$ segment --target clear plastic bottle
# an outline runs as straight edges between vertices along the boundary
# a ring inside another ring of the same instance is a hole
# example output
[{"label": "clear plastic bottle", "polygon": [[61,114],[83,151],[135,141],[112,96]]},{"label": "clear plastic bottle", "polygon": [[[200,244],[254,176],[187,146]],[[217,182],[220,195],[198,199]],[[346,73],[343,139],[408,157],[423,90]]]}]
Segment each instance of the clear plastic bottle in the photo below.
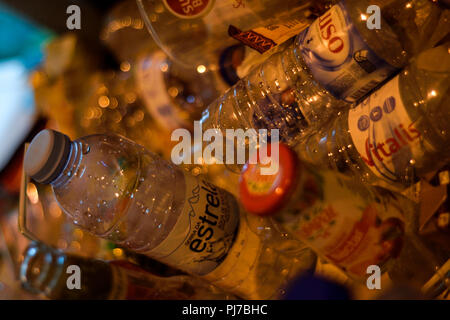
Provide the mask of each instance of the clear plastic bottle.
[{"label": "clear plastic bottle", "polygon": [[449,134],[450,104],[450,60],[449,43],[426,51],[416,57],[411,65],[353,109],[341,112],[335,120],[324,128],[306,139],[296,147],[302,159],[319,166],[326,167],[347,173],[352,173],[360,177],[366,182],[372,184],[379,184],[387,187],[402,188],[412,183],[415,179],[440,168],[450,160]]},{"label": "clear plastic bottle", "polygon": [[[124,260],[106,261],[84,258],[57,250],[40,243],[34,242],[24,251],[24,259],[20,267],[20,278],[22,285],[26,290],[36,294],[45,294],[48,298],[60,300],[73,299],[146,300],[166,299],[170,300],[189,299],[234,299],[235,297],[222,292],[205,282],[186,275],[182,275],[167,277],[161,277],[145,271],[133,264]],[[80,285],[79,290],[74,290],[68,287],[67,283],[76,284],[69,279],[76,271],[69,269],[70,266],[78,266],[80,273]]]},{"label": "clear plastic bottle", "polygon": [[[120,63],[120,68],[124,74],[115,79],[124,79],[129,81],[107,81],[99,84],[105,86],[107,90],[98,90],[98,95],[107,97],[111,100],[110,109],[116,109],[115,101],[120,100],[120,96],[133,100],[133,95],[137,95],[141,98],[139,103],[146,107],[147,111],[163,131],[171,132],[175,129],[182,127],[193,130],[193,121],[199,119],[204,108],[229,87],[221,81],[219,73],[205,70],[198,71],[191,66],[187,68],[174,62],[163,53],[151,38],[146,30],[135,0],[126,0],[119,3],[108,13],[102,32],[101,40],[111,51]],[[133,127],[133,120],[127,121],[122,119],[123,123],[127,123],[127,127]],[[114,131],[135,141],[137,137]],[[132,113],[121,110],[121,115],[125,118]],[[148,135],[142,135],[138,142],[142,145],[142,140],[148,139]],[[118,114],[116,110],[109,110],[114,113]],[[132,74],[133,79],[127,79]],[[125,85],[130,83],[131,87]],[[123,86],[120,82],[125,82]],[[88,103],[90,108],[92,103]]]},{"label": "clear plastic bottle", "polygon": [[[414,33],[420,26],[432,31],[437,26],[442,10],[435,3],[420,1],[380,1],[381,13],[381,29],[371,29],[367,27],[367,9],[371,2],[358,0],[345,0],[334,6],[319,18],[307,29],[298,35],[295,42],[285,50],[274,54],[208,107],[203,114],[203,129],[215,128],[220,129],[234,128],[279,129],[281,139],[293,145],[301,135],[320,127],[333,115],[347,108],[392,75],[405,65],[409,57],[426,46],[419,38],[412,46],[410,39],[414,37]],[[400,22],[395,19],[395,12],[402,12],[406,10],[411,15],[400,27]]]},{"label": "clear plastic bottle", "polygon": [[[244,298],[274,298],[278,296],[279,290],[292,275],[315,266],[315,257],[309,250],[305,250],[304,259],[285,257],[264,247],[257,237],[248,231],[245,221],[241,217],[238,203],[230,193],[216,187],[204,179],[186,174],[180,169],[125,138],[114,135],[92,135],[73,141],[61,133],[45,129],[35,137],[27,151],[25,159],[25,170],[36,181],[52,185],[56,199],[63,210],[76,225],[98,236],[194,275],[201,276],[218,286]],[[278,272],[260,274],[267,268]]]},{"label": "clear plastic bottle", "polygon": [[[444,264],[446,260],[433,254],[413,232],[414,217],[417,213],[418,206],[412,201],[384,189],[367,186],[357,179],[327,170],[319,170],[299,160],[294,151],[280,143],[279,154],[279,171],[272,175],[261,175],[261,164],[247,164],[241,175],[240,187],[241,201],[247,212],[270,219],[272,225],[278,225],[287,231],[293,239],[297,239],[299,245],[305,244],[311,247],[319,256],[341,268],[352,279],[358,282],[369,283],[368,278],[373,272],[374,268],[378,267],[380,272],[388,272],[391,280],[399,283],[406,282],[419,288],[433,276],[438,267]],[[445,274],[437,275],[443,290],[445,287]]]},{"label": "clear plastic bottle", "polygon": [[196,68],[201,65],[209,69],[218,70],[220,63],[220,58],[224,51],[238,42],[229,35],[229,28],[233,26],[242,30],[247,30],[272,23],[282,22],[293,17],[306,22],[316,7],[323,13],[323,7],[331,1],[291,0],[189,0],[185,1],[171,0],[136,0],[143,18],[154,40],[172,60],[190,67]]}]

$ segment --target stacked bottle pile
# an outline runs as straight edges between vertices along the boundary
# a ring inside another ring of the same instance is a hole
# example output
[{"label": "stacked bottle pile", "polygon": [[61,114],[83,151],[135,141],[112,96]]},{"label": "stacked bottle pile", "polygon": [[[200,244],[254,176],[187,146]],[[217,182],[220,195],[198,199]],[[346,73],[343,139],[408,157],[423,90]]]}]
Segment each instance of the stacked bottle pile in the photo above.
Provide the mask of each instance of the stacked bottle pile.
[{"label": "stacked bottle pile", "polygon": [[[254,69],[243,79],[205,110],[202,120],[204,130],[211,128],[223,129],[232,128],[258,128],[265,129],[278,128],[283,140],[295,145],[301,136],[313,132],[324,125],[330,118],[347,109],[384,81],[395,74],[408,63],[409,58],[423,50],[432,46],[448,34],[448,14],[430,1],[379,1],[381,27],[377,29],[369,28],[368,23],[367,8],[373,3],[369,1],[347,0],[337,4],[313,22],[310,27],[299,34],[294,43],[283,51],[272,56],[262,64]],[[445,22],[447,29],[441,30],[440,19]],[[423,14],[427,17],[419,20]]]},{"label": "stacked bottle pile", "polygon": [[[110,21],[102,38],[121,60],[121,72],[108,81],[105,73],[98,73],[95,89],[76,110],[80,115],[99,110],[96,124],[85,122],[79,139],[55,130],[42,130],[31,142],[24,160],[24,170],[36,182],[50,185],[61,209],[76,226],[135,253],[141,254],[178,269],[188,275],[164,279],[127,266],[99,261],[86,261],[40,246],[28,248],[22,270],[22,280],[30,290],[45,291],[50,298],[88,298],[92,291],[74,297],[63,289],[64,277],[59,277],[61,268],[72,260],[92,271],[90,277],[102,283],[101,298],[136,298],[132,292],[142,292],[144,298],[217,299],[229,298],[260,299],[283,299],[295,278],[318,269],[324,261],[339,268],[352,283],[365,283],[370,268],[377,268],[395,284],[407,284],[418,290],[423,287],[425,297],[435,297],[446,290],[449,251],[435,251],[418,236],[421,205],[405,196],[407,187],[429,178],[440,169],[439,182],[445,185],[445,166],[449,164],[450,74],[449,11],[436,1],[420,0],[344,0],[339,2],[275,1],[248,4],[232,17],[224,14],[234,2],[187,1],[182,5],[177,2],[155,0],[137,1],[143,18],[161,51],[154,45],[122,48],[113,36],[118,26]],[[260,156],[256,163],[249,160],[242,170],[238,183],[236,174],[222,175],[223,189],[202,175],[192,175],[169,161],[167,152],[160,158],[155,141],[148,142],[140,133],[149,128],[167,138],[169,131],[182,127],[192,131],[191,122],[200,118],[199,109],[208,105],[200,116],[203,130],[212,129],[224,133],[226,129],[277,129],[282,143],[272,143],[278,151],[278,171],[267,176],[261,173],[268,162]],[[252,48],[261,48],[243,36],[258,34],[274,47],[281,37],[272,31],[289,25],[296,35],[216,99],[230,78],[222,79],[224,56],[235,69],[242,47],[229,39],[226,30]],[[35,264],[43,264],[39,269],[56,271],[35,278],[30,271]],[[183,41],[184,31],[202,35],[190,42]],[[380,15],[374,21],[367,9],[373,5]],[[143,23],[123,23],[140,31]],[[283,24],[278,19],[293,19],[297,22]],[[127,93],[138,93],[127,103]],[[219,23],[212,18],[223,15]]]}]

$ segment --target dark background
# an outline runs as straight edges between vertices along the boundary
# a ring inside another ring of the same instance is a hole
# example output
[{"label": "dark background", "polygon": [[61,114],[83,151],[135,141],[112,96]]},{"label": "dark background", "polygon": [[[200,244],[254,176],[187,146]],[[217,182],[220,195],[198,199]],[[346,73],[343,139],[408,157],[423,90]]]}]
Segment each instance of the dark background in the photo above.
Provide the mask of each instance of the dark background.
[{"label": "dark background", "polygon": [[[31,21],[52,31],[57,34],[61,34],[69,31],[77,34],[88,46],[93,51],[97,51],[108,56],[105,49],[99,40],[99,36],[105,16],[108,12],[120,0],[0,0],[0,2],[6,5],[18,13],[29,19]],[[78,5],[81,10],[81,30],[68,30],[66,24],[67,19],[70,15],[65,12],[70,5]]]}]

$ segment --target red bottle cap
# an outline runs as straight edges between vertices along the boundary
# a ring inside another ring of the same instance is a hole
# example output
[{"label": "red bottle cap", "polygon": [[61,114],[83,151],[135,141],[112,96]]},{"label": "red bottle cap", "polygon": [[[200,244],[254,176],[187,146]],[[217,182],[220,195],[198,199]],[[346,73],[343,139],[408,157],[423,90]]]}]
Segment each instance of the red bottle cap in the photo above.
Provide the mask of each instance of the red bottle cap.
[{"label": "red bottle cap", "polygon": [[[298,160],[296,155],[290,148],[280,142],[279,147],[279,169],[274,175],[263,175],[260,168],[269,167],[270,163],[267,165],[260,165],[259,153],[257,160],[257,164],[250,164],[248,161],[241,173],[239,182],[240,188],[240,197],[242,205],[249,213],[262,216],[274,214],[286,204],[288,198],[294,189],[297,181]],[[267,154],[269,158],[271,154],[271,145],[267,144]]]}]

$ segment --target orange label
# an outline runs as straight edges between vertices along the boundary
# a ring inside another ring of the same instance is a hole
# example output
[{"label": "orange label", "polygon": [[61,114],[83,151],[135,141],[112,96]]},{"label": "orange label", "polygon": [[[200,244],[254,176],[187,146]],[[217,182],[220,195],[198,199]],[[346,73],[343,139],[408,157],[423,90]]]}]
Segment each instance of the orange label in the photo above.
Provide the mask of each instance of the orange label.
[{"label": "orange label", "polygon": [[311,183],[314,179],[313,175],[304,174],[300,182],[303,191],[298,200],[298,205],[290,212],[285,212],[279,217],[287,230],[313,248],[318,253],[343,269],[351,276],[358,279],[366,277],[366,270],[369,265],[375,264],[381,266],[389,259],[397,256],[401,249],[404,230],[404,226],[401,213],[389,197],[376,197],[369,189],[365,189],[359,182],[331,172],[323,171],[320,179],[316,178],[316,184]]}]

